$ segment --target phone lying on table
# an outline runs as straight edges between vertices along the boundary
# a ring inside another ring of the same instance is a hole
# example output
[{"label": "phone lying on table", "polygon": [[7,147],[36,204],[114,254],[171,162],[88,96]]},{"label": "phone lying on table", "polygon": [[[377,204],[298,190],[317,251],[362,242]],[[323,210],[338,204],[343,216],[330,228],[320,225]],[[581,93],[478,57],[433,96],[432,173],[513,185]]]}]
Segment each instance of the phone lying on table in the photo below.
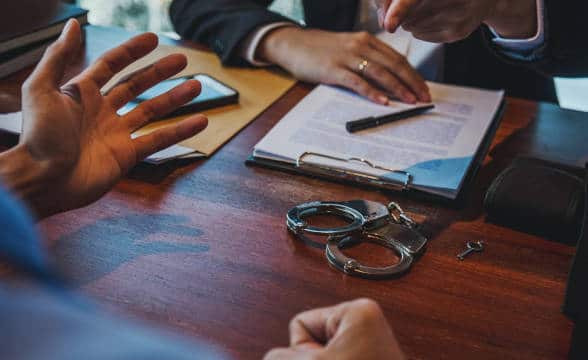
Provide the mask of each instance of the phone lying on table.
[{"label": "phone lying on table", "polygon": [[207,74],[197,74],[163,81],[143,93],[123,107],[119,112],[120,115],[130,112],[142,102],[149,100],[162,94],[170,90],[188,80],[198,80],[202,86],[202,90],[200,95],[191,101],[166,116],[167,117],[177,116],[201,111],[231,104],[237,104],[239,101],[239,94],[236,90]]}]

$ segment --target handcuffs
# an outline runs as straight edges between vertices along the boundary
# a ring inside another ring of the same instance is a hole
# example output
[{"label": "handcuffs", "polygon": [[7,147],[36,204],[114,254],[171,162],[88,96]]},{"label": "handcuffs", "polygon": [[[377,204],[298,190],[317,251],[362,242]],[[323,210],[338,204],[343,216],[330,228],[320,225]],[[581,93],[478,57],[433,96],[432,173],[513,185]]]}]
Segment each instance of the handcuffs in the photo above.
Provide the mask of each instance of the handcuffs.
[{"label": "handcuffs", "polygon": [[[418,225],[407,215],[397,203],[392,202],[387,206],[377,202],[362,200],[354,200],[342,202],[311,202],[299,205],[291,209],[287,214],[287,227],[298,239],[305,234],[328,236],[326,247],[326,257],[330,265],[348,275],[371,279],[379,279],[399,276],[409,270],[417,256],[423,252],[429,240],[417,230]],[[395,264],[383,267],[372,267],[361,264],[360,262],[345,255],[342,250],[347,247],[362,242],[370,242],[391,249],[399,255],[399,261]],[[348,221],[347,225],[334,228],[322,228],[309,225],[305,219],[319,215],[329,215],[339,217]]]}]

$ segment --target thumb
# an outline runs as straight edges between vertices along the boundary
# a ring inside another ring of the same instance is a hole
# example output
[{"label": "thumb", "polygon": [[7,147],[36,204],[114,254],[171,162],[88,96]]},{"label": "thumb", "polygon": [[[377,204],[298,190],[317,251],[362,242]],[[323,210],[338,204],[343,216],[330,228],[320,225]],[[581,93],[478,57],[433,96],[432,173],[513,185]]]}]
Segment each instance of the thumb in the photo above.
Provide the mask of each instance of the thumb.
[{"label": "thumb", "polygon": [[384,24],[384,28],[390,32],[395,32],[398,28],[405,20],[410,10],[417,4],[418,0],[392,0],[385,16]]},{"label": "thumb", "polygon": [[316,355],[322,351],[323,351],[323,347],[316,345],[304,344],[302,345],[294,346],[287,348],[277,348],[270,351],[264,356],[264,360],[306,360],[317,359]]},{"label": "thumb", "polygon": [[376,6],[376,11],[378,22],[381,28],[384,28],[385,24],[386,14],[392,0],[375,0],[374,2],[375,8]]},{"label": "thumb", "polygon": [[55,89],[59,87],[65,73],[66,68],[75,57],[74,55],[78,52],[81,46],[81,28],[79,22],[74,19],[69,20],[57,41],[48,48],[40,62],[35,69],[28,81],[33,89],[49,87]]},{"label": "thumb", "polygon": [[341,305],[335,306],[320,308],[307,311],[299,314],[292,319],[289,325],[290,341],[290,346],[297,346],[303,344],[327,344],[333,332],[332,326],[333,320],[340,309]]}]

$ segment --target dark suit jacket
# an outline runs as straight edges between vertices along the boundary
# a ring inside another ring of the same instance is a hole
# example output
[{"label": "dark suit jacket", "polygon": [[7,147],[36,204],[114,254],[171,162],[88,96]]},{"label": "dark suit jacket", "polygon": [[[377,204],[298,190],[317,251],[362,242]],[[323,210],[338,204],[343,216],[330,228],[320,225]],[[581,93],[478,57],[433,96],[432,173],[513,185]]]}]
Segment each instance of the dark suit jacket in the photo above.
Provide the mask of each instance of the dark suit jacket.
[{"label": "dark suit jacket", "polygon": [[[267,10],[270,0],[174,0],[170,10],[171,18],[176,30],[183,37],[209,46],[218,54],[225,65],[246,65],[238,53],[239,44],[246,36],[258,27],[275,22],[289,20]],[[446,46],[444,81],[449,83],[495,89],[507,89],[507,95],[543,101],[557,102],[553,80],[548,76],[539,73],[513,61],[505,61],[500,58],[488,43],[487,35],[480,29],[465,40]],[[309,27],[333,31],[350,31],[353,27],[357,16],[358,0],[304,0],[306,22]]]},{"label": "dark suit jacket", "polygon": [[526,57],[509,56],[500,52],[497,47],[492,48],[501,59],[514,65],[521,65],[535,70],[549,76],[575,77],[588,76],[588,41],[586,37],[586,22],[588,18],[588,2],[584,0],[572,0],[568,1],[552,0],[544,0],[545,6],[545,42],[543,47]]}]

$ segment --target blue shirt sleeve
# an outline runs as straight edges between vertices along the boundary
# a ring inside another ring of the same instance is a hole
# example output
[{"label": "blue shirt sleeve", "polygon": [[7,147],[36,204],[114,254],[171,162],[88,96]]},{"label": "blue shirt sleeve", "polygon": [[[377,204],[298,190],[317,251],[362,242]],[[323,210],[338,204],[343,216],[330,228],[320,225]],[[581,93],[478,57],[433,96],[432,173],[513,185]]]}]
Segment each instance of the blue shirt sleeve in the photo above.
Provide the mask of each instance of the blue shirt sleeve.
[{"label": "blue shirt sleeve", "polygon": [[9,263],[21,271],[40,279],[47,279],[53,276],[48,258],[45,253],[31,216],[21,204],[0,185],[0,259]]},{"label": "blue shirt sleeve", "polygon": [[2,342],[0,349],[0,359],[27,360],[43,359],[48,360],[149,360],[226,359],[222,354],[210,346],[151,329],[145,324],[133,324],[118,317],[98,313],[94,306],[86,300],[66,291],[59,291],[41,286],[33,286],[19,289],[0,286],[0,317],[2,321],[0,328],[0,338]]},{"label": "blue shirt sleeve", "polygon": [[25,275],[26,280],[17,287],[5,285],[0,280],[0,342],[0,359],[44,359],[48,360],[99,359],[208,359],[225,359],[223,355],[209,346],[151,329],[144,324],[133,324],[106,314],[99,311],[96,305],[66,289],[54,275],[32,218],[20,203],[0,186],[0,257]]},{"label": "blue shirt sleeve", "polygon": [[492,41],[496,49],[501,52],[506,56],[515,60],[526,61],[533,61],[540,57],[540,53],[545,44],[545,20],[546,22],[544,0],[537,0],[537,32],[533,37],[526,39],[510,39],[501,37],[490,27],[490,31],[492,34]]}]

